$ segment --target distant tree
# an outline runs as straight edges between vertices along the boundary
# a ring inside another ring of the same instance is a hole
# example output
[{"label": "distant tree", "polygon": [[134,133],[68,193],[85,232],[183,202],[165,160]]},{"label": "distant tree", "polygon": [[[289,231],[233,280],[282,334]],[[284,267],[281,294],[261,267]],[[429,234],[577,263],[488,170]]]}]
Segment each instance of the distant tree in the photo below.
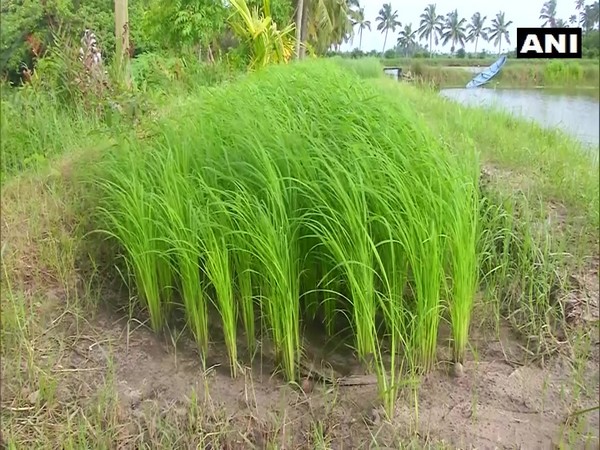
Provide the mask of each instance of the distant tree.
[{"label": "distant tree", "polygon": [[508,28],[512,25],[513,21],[506,21],[504,12],[500,11],[495,17],[492,21],[490,26],[487,31],[489,38],[490,42],[493,41],[494,45],[498,47],[498,56],[501,52],[502,42],[503,38],[510,46],[510,41]]},{"label": "distant tree", "polygon": [[540,13],[539,19],[544,20],[542,27],[548,26],[552,28],[556,28],[556,14],[557,0],[549,0],[544,3]]},{"label": "distant tree", "polygon": [[401,30],[397,39],[397,43],[399,48],[403,50],[405,56],[409,56],[409,54],[413,51],[417,44],[417,31],[412,29],[412,24],[408,24]]},{"label": "distant tree", "polygon": [[362,37],[364,29],[371,31],[371,22],[365,19],[364,8],[360,8],[357,12],[356,17],[353,22],[353,26],[358,27],[359,41],[359,49],[362,49]]},{"label": "distant tree", "polygon": [[563,19],[560,18],[556,20],[556,24],[555,24],[557,28],[565,28],[569,26],[569,22]]},{"label": "distant tree", "polygon": [[590,5],[586,5],[584,10],[585,14],[585,18],[584,25],[587,31],[594,29],[600,25],[600,5],[598,1],[596,1]]},{"label": "distant tree", "polygon": [[568,20],[569,24],[572,25],[576,24],[577,22],[577,16],[575,15],[571,15]]},{"label": "distant tree", "polygon": [[477,53],[478,40],[481,36],[481,38],[487,41],[488,37],[485,26],[485,22],[488,16],[483,16],[477,11],[472,17],[470,22],[466,28],[468,33],[467,36],[467,41],[475,43],[474,53]]},{"label": "distant tree", "polygon": [[447,14],[443,27],[441,36],[442,40],[442,45],[445,45],[449,42],[451,42],[451,54],[454,54],[457,44],[464,48],[466,39],[466,29],[465,25],[467,21],[463,18],[460,18],[456,9],[455,10]]},{"label": "distant tree", "polygon": [[378,23],[377,30],[385,34],[383,48],[382,53],[385,53],[385,49],[389,30],[390,31],[395,32],[396,28],[402,24],[398,19],[398,11],[396,10],[392,11],[391,3],[385,3],[380,10],[376,20]]},{"label": "distant tree", "polygon": [[429,4],[421,15],[420,18],[420,25],[418,29],[419,39],[424,39],[429,41],[429,53],[431,58],[433,54],[433,43],[435,40],[435,45],[438,45],[440,36],[441,36],[443,28],[443,16],[437,14],[436,9],[436,4]]}]

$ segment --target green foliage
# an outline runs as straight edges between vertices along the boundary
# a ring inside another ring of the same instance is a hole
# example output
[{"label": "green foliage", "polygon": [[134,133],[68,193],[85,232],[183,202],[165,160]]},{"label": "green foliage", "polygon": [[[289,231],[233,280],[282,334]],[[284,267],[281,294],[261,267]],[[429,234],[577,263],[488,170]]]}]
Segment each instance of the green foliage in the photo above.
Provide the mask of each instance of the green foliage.
[{"label": "green foliage", "polygon": [[582,56],[589,58],[598,58],[600,55],[600,30],[591,30],[584,34],[583,39],[582,46],[584,55]]},{"label": "green foliage", "polygon": [[237,68],[225,60],[216,62],[211,64],[198,61],[196,55],[189,53],[176,56],[152,52],[148,52],[135,57],[131,62],[131,69],[133,81],[136,90],[145,93],[165,93],[182,87],[186,89],[194,89],[200,86],[209,86],[218,84],[230,78],[237,72]]},{"label": "green foliage", "polygon": [[[294,11],[292,1],[288,0],[270,0],[270,15],[272,18],[273,22],[277,24],[279,28],[283,28],[293,20],[292,16]],[[262,8],[263,0],[247,0],[248,7],[251,9],[256,8]]]},{"label": "green foliage", "polygon": [[546,82],[550,83],[558,81],[565,82],[580,81],[583,77],[584,71],[582,65],[576,62],[566,62],[559,60],[554,60],[547,64],[544,69],[543,75]]},{"label": "green foliage", "polygon": [[[89,28],[96,34],[103,56],[109,61],[115,49],[114,0],[48,0],[44,2],[29,0],[7,0],[5,5],[3,1],[2,24],[0,35],[0,71],[4,74],[10,70],[16,70],[22,60],[31,67],[33,59],[40,55],[53,44],[53,34],[59,30],[74,40],[75,47],[79,48],[79,41],[85,28]],[[130,37],[134,47],[144,48],[149,45],[139,27],[143,11],[147,8],[148,0],[129,0]]]},{"label": "green foliage", "polygon": [[230,17],[229,22],[235,34],[240,40],[249,59],[249,69],[263,67],[272,63],[279,63],[288,62],[291,58],[295,40],[293,33],[295,24],[290,24],[280,30],[270,14],[270,0],[263,0],[262,7],[250,8],[245,0],[231,0],[234,11]]},{"label": "green foliage", "polygon": [[152,42],[159,48],[165,48],[178,49],[197,46],[206,47],[217,38],[218,34],[223,30],[227,15],[227,10],[222,2],[209,0],[150,0],[150,4],[146,13],[143,18],[142,28]]}]

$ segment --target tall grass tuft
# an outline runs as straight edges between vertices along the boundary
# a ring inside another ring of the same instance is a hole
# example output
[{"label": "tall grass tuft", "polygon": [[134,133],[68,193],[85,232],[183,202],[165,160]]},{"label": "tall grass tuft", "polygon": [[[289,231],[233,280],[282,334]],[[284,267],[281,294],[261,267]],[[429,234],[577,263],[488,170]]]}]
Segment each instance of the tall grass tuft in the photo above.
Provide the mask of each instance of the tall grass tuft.
[{"label": "tall grass tuft", "polygon": [[257,318],[272,340],[276,358],[289,381],[298,379],[302,354],[300,334],[304,320],[320,319],[331,336],[341,329],[351,329],[357,354],[378,376],[380,392],[390,412],[406,370],[429,370],[435,361],[439,321],[447,305],[451,309],[457,360],[464,354],[477,275],[476,252],[478,221],[477,160],[474,152],[458,158],[433,135],[402,98],[394,98],[333,62],[313,61],[286,66],[270,67],[229,85],[199,92],[175,117],[159,122],[160,134],[115,151],[97,173],[96,183],[102,188],[101,216],[105,230],[120,241],[120,248],[136,277],[132,290],[143,298],[156,329],[170,316],[173,302],[182,306],[192,332],[203,351],[207,350],[209,309],[213,306],[220,315],[234,376],[237,357],[237,330],[242,326],[249,349],[254,349]]}]

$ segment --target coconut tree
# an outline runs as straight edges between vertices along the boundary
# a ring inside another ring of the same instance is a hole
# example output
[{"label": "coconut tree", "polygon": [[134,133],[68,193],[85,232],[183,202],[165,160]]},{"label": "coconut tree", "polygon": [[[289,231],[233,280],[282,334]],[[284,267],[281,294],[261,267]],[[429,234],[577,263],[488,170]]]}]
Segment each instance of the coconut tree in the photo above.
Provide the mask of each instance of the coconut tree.
[{"label": "coconut tree", "polygon": [[590,5],[586,5],[585,9],[586,17],[586,23],[590,29],[594,29],[596,26],[600,25],[600,5],[598,1],[596,1]]},{"label": "coconut tree", "polygon": [[[337,47],[344,41],[348,39],[352,36],[352,21],[351,16],[353,12],[350,7],[350,3],[345,0],[303,0],[303,4],[304,10],[301,15],[301,37],[303,45],[308,41],[317,52],[324,52],[333,45]],[[297,1],[299,6],[300,1]]]},{"label": "coconut tree", "polygon": [[471,22],[467,25],[466,29],[468,33],[467,36],[467,42],[475,42],[475,47],[474,52],[477,53],[478,40],[480,37],[487,41],[488,38],[485,25],[484,26],[487,16],[482,17],[480,13],[476,12],[471,18]]},{"label": "coconut tree", "polygon": [[303,56],[308,41],[316,52],[326,51],[331,45],[338,46],[353,35],[353,28],[352,23],[358,4],[358,0],[293,0],[296,10],[295,20],[296,26],[296,35],[299,39],[296,44],[297,53],[299,57]]},{"label": "coconut tree", "polygon": [[556,27],[559,28],[565,28],[569,26],[569,22],[561,18],[560,18],[556,20]]},{"label": "coconut tree", "polygon": [[443,25],[443,16],[437,14],[436,9],[436,4],[429,4],[420,16],[420,24],[417,31],[419,34],[419,39],[424,39],[429,41],[429,48],[430,58],[433,54],[433,43],[435,40],[435,45],[438,45],[439,39],[442,33]]},{"label": "coconut tree", "polygon": [[401,30],[397,39],[397,43],[399,47],[403,49],[405,56],[408,56],[409,52],[416,46],[417,42],[417,31],[412,29],[412,22],[411,24],[405,25],[403,29]]},{"label": "coconut tree", "polygon": [[371,31],[371,22],[365,19],[364,8],[360,7],[356,13],[356,17],[353,21],[353,26],[358,27],[359,41],[359,49],[362,49],[362,37],[364,29]]},{"label": "coconut tree", "polygon": [[552,28],[556,28],[556,14],[557,0],[549,0],[544,3],[540,13],[539,19],[544,20],[542,27],[548,26]]},{"label": "coconut tree", "polygon": [[577,23],[577,16],[575,15],[570,15],[568,21],[570,25],[573,25]]},{"label": "coconut tree", "polygon": [[378,22],[377,30],[385,34],[384,41],[382,53],[385,53],[385,49],[387,40],[388,32],[390,31],[395,32],[396,28],[402,24],[398,20],[398,11],[396,10],[392,11],[391,3],[385,3],[380,10],[375,22]]},{"label": "coconut tree", "polygon": [[487,31],[490,43],[493,40],[494,46],[498,46],[498,55],[500,55],[501,51],[502,42],[503,38],[510,46],[510,41],[508,28],[512,25],[513,21],[506,21],[504,12],[500,11],[495,17],[492,21],[490,26]]},{"label": "coconut tree", "polygon": [[446,15],[441,37],[442,39],[442,45],[446,45],[449,42],[451,42],[451,54],[453,54],[457,44],[464,48],[466,39],[466,19],[460,18],[456,9]]}]

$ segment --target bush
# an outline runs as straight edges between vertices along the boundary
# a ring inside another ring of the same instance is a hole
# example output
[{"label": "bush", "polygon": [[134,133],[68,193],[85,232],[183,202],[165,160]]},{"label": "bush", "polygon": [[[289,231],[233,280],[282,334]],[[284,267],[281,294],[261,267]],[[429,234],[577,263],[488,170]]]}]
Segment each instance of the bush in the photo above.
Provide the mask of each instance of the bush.
[{"label": "bush", "polygon": [[580,81],[583,77],[583,67],[578,62],[565,62],[558,60],[553,60],[545,66],[543,75],[546,82],[554,82],[562,80],[567,81]]},{"label": "bush", "polygon": [[167,90],[175,84],[187,88],[192,88],[200,86],[208,86],[220,83],[228,78],[232,73],[232,66],[226,62],[219,62],[211,63],[201,62],[193,55],[173,56],[156,53],[146,53],[138,56],[132,60],[131,65],[132,77],[136,88],[142,92]]},{"label": "bush", "polygon": [[396,49],[389,49],[385,51],[384,56],[385,59],[392,59],[397,57],[398,55]]}]

